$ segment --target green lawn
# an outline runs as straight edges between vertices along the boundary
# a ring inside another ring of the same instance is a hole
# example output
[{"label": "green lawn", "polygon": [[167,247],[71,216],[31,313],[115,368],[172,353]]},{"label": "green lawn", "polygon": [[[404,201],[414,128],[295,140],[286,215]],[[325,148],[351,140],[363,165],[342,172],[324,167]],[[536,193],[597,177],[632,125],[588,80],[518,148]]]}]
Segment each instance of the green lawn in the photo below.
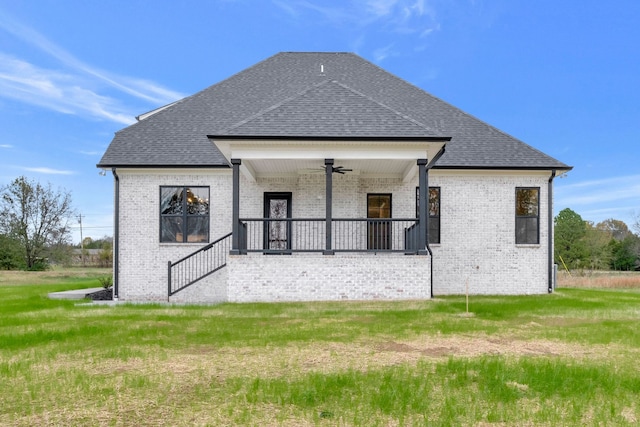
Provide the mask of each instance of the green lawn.
[{"label": "green lawn", "polygon": [[465,316],[464,297],[438,298],[432,301],[253,304],[228,304],[213,306],[121,305],[115,307],[84,305],[71,301],[47,300],[47,292],[99,285],[100,270],[81,274],[59,275],[56,279],[34,276],[32,280],[0,280],[0,425],[103,425],[107,426],[206,425],[363,425],[443,425],[506,426],[537,425],[636,425],[640,420],[640,289],[608,290],[562,288],[552,295],[513,297],[470,297],[471,316]]}]

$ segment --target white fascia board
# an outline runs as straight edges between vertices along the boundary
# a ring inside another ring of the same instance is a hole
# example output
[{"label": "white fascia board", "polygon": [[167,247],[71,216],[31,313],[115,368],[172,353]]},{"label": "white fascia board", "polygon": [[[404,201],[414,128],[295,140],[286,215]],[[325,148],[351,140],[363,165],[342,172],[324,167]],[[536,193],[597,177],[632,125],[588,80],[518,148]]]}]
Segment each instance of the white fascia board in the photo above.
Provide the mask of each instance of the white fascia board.
[{"label": "white fascia board", "polygon": [[121,167],[116,169],[118,175],[160,175],[179,176],[186,175],[209,176],[229,175],[233,172],[231,168],[181,168],[159,167],[138,168],[140,167],[132,168],[123,168]]},{"label": "white fascia board", "polygon": [[248,142],[234,141],[227,146],[216,142],[223,153],[230,158],[247,159],[314,159],[337,158],[348,160],[353,159],[369,159],[412,160],[434,157],[443,146],[445,142],[417,142],[413,143],[386,141],[360,141],[356,143],[352,141],[298,141],[290,143],[283,143],[279,141],[252,141]]},{"label": "white fascia board", "polygon": [[518,177],[529,176],[540,176],[549,177],[551,169],[547,170],[508,169],[430,169],[429,174],[432,176],[466,176],[470,177],[481,176],[514,176]]}]

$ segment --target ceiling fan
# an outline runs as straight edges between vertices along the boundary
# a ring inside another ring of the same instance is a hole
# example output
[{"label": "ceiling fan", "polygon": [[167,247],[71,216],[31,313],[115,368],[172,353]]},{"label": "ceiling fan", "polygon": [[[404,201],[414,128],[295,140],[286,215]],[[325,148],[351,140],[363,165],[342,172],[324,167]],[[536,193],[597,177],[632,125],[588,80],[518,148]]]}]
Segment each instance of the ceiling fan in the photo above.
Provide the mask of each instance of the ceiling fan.
[{"label": "ceiling fan", "polygon": [[[343,166],[333,166],[332,168],[332,172],[334,173],[345,174],[346,172],[350,172],[354,170],[350,168],[346,168]],[[303,172],[310,173],[325,173],[326,171],[326,166],[323,166],[319,168],[309,169],[302,169]]]}]

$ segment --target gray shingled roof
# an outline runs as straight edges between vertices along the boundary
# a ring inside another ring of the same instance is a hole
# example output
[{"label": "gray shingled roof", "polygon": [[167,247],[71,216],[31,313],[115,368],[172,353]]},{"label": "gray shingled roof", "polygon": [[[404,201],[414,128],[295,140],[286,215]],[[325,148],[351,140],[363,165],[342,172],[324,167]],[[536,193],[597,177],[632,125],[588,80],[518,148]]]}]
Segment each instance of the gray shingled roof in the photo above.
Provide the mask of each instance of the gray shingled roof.
[{"label": "gray shingled roof", "polygon": [[279,53],[227,79],[155,113],[117,133],[100,162],[98,167],[142,167],[149,166],[197,167],[228,166],[226,159],[210,141],[206,135],[257,137],[316,138],[420,138],[451,137],[444,155],[438,160],[436,168],[480,168],[571,169],[567,165],[481,121],[351,53]]}]

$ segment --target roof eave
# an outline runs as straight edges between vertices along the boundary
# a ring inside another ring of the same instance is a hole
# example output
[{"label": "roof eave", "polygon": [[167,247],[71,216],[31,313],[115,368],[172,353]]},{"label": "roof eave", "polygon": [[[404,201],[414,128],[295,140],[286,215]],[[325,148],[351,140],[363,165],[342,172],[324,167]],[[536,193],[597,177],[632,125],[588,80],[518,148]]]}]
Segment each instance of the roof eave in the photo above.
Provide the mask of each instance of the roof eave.
[{"label": "roof eave", "polygon": [[96,167],[102,169],[123,168],[138,169],[142,168],[145,169],[162,168],[181,169],[195,169],[218,168],[230,168],[229,164],[161,164],[97,164]]},{"label": "roof eave", "polygon": [[487,166],[457,165],[459,166],[451,165],[439,165],[435,164],[432,169],[451,170],[530,170],[535,171],[550,170],[563,171],[567,172],[573,169],[573,166],[503,166]]},{"label": "roof eave", "polygon": [[207,135],[208,139],[247,140],[287,140],[316,141],[387,141],[391,140],[400,142],[413,141],[415,142],[420,141],[447,142],[451,140],[451,137],[445,136],[405,136],[401,137],[395,136],[314,136],[306,135],[302,136],[282,135]]}]

